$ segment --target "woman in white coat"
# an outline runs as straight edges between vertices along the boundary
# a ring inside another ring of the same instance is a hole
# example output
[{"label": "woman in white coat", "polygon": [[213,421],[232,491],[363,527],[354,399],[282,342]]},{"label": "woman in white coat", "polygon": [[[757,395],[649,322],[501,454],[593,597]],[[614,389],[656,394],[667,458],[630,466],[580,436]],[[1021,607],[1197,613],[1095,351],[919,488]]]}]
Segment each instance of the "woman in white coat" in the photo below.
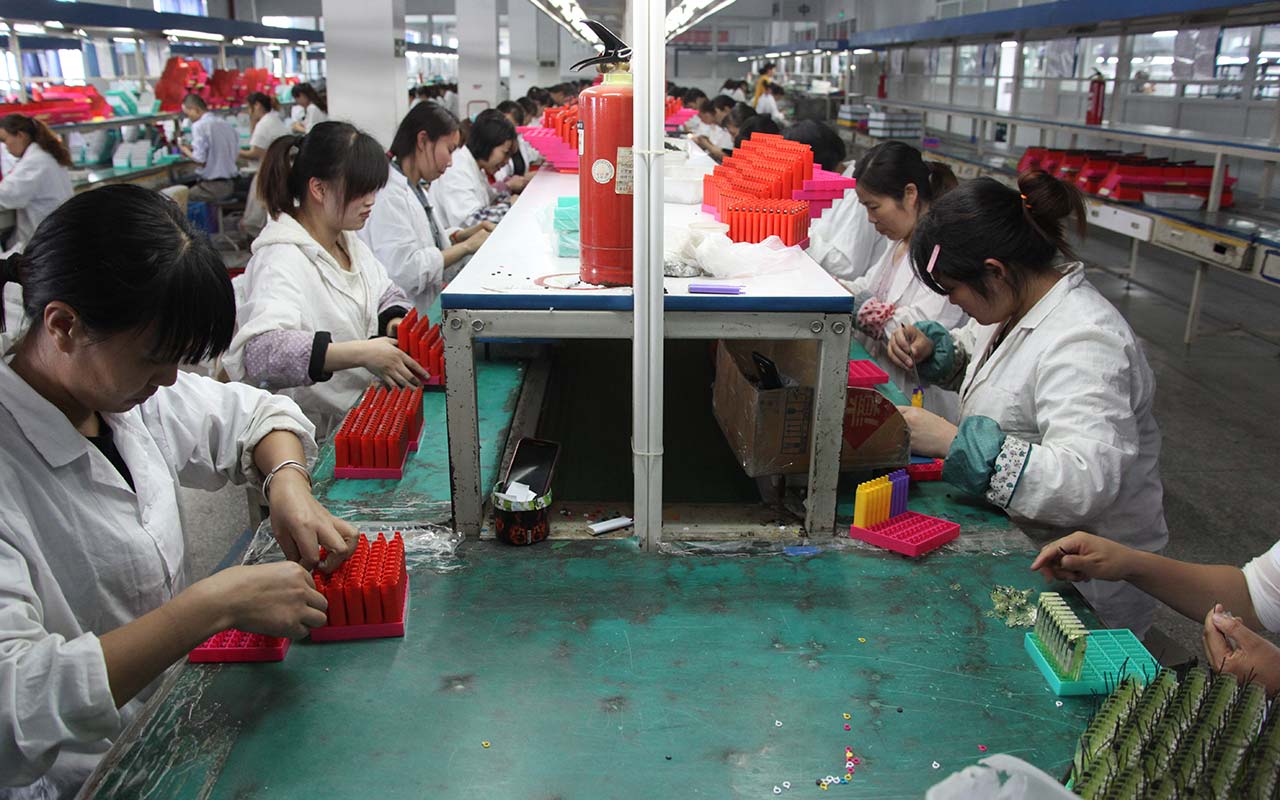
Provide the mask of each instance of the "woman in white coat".
[{"label": "woman in white coat", "polygon": [[9,114],[0,119],[0,141],[17,161],[16,166],[0,179],[0,208],[16,210],[16,228],[7,243],[7,250],[20,252],[42,220],[74,193],[68,169],[72,166],[71,155],[62,140],[42,121],[18,114]]},{"label": "woman in white coat", "polygon": [[[854,190],[871,226],[889,242],[884,254],[866,274],[851,281],[841,281],[854,296],[855,336],[874,358],[885,361],[888,339],[901,327],[925,320],[935,320],[953,328],[968,319],[960,308],[918,279],[909,259],[909,241],[917,223],[931,205],[957,185],[951,170],[938,162],[924,162],[918,149],[894,140],[872,148],[857,163],[853,175],[858,184]],[[959,412],[959,399],[955,392],[937,389],[924,393],[925,408],[954,422]],[[913,370],[887,363],[891,381],[909,397],[919,383]]]},{"label": "woman in white coat", "polygon": [[[465,145],[454,153],[451,166],[430,186],[428,197],[448,228],[465,228],[482,221],[499,222],[510,206],[503,186],[498,186],[493,179],[510,160],[512,152],[518,148],[516,129],[499,111],[484,111],[472,125]],[[507,183],[515,182],[511,189],[517,191],[524,186],[524,176],[513,176]]]},{"label": "woman in white coat", "polygon": [[411,304],[364,243],[355,234],[369,218],[377,193],[387,182],[388,163],[377,141],[348,123],[323,122],[305,136],[279,139],[269,147],[259,174],[259,191],[272,219],[252,246],[253,255],[247,266],[245,300],[237,313],[238,329],[223,364],[231,378],[292,396],[316,427],[319,439],[327,437],[370,384],[380,380],[392,386],[409,386],[429,376],[419,364],[396,347],[395,330]]},{"label": "woman in white coat", "polygon": [[[329,571],[349,552],[355,529],[331,517],[311,496],[307,458],[315,449],[310,425],[293,402],[243,385],[224,384],[178,369],[222,352],[231,338],[234,321],[232,290],[221,258],[171,201],[139,186],[113,185],[81,195],[61,206],[40,225],[23,254],[0,262],[0,279],[22,282],[31,326],[9,358],[0,360],[0,796],[7,798],[70,798],[155,688],[165,670],[210,636],[229,628],[294,638],[325,622],[325,600],[311,582],[321,544],[332,554],[322,568]],[[185,540],[177,504],[176,485],[213,489],[228,482],[264,481],[274,531],[291,562],[229,568],[189,585],[183,570]]]},{"label": "woman in white coat", "polygon": [[409,297],[420,314],[426,314],[447,281],[486,240],[494,225],[490,222],[482,222],[466,229],[448,228],[428,199],[426,187],[450,167],[453,153],[461,146],[458,120],[448,111],[437,104],[422,104],[410,110],[399,127],[391,145],[391,163],[387,184],[379,193],[367,223],[357,234],[387,271],[391,278]]},{"label": "woman in white coat", "polygon": [[295,109],[301,109],[301,118],[294,121],[291,129],[294,133],[303,134],[308,133],[317,125],[328,120],[327,103],[310,83],[301,83],[292,87],[291,95],[295,102]]},{"label": "woman in white coat", "polygon": [[[889,345],[890,358],[905,368],[917,363],[923,380],[960,390],[961,416],[959,427],[924,410],[905,408],[915,452],[947,459],[943,479],[1006,510],[1012,519],[1033,535],[1061,536],[1080,527],[1143,551],[1160,552],[1168,540],[1158,465],[1161,437],[1152,410],[1156,382],[1136,336],[1119,311],[1088,282],[1065,241],[1064,222],[1073,214],[1083,227],[1084,203],[1076,188],[1039,171],[1019,177],[1020,193],[988,178],[968,182],[936,203],[912,235],[912,257],[920,279],[964,309],[973,320],[958,330],[929,321],[898,329]],[[1093,581],[1076,584],[1106,624],[1144,635],[1151,622],[1154,600],[1130,584]]]}]

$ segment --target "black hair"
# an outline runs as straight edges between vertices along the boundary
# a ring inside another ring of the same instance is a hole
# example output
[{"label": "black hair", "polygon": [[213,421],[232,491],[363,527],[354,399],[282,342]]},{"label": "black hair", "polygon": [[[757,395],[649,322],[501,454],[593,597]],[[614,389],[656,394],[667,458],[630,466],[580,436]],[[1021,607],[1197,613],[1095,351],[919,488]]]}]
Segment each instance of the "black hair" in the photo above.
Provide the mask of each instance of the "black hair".
[{"label": "black hair", "polygon": [[[1086,224],[1083,196],[1076,187],[1038,170],[1019,175],[1019,189],[1012,189],[989,177],[968,181],[933,204],[914,229],[910,245],[913,264],[920,279],[935,292],[946,293],[936,278],[941,277],[970,286],[979,296],[989,297],[990,271],[984,260],[996,259],[1006,266],[1006,281],[1019,296],[1031,276],[1051,271],[1059,253],[1071,260],[1076,257],[1066,238],[1066,221],[1075,215],[1077,235],[1084,236]],[[939,251],[932,274],[927,270],[935,245]]]},{"label": "black hair", "polygon": [[710,105],[711,109],[717,111],[731,111],[737,103],[733,98],[727,95],[721,94],[707,101]]},{"label": "black hair", "polygon": [[537,105],[535,101],[529,97],[525,96],[520,98],[516,101],[520,107],[524,114],[525,119],[527,123],[531,122],[537,114]]},{"label": "black hair", "polygon": [[291,214],[306,195],[309,180],[313,178],[340,184],[345,204],[357,198],[380,190],[387,182],[389,169],[386,154],[374,138],[346,122],[327,121],[315,125],[308,134],[280,137],[271,144],[263,158],[258,176],[259,195],[273,219],[283,212]]},{"label": "black hair", "polygon": [[553,105],[553,101],[548,90],[537,87],[531,87],[525,95],[539,105],[545,108]]},{"label": "black hair", "polygon": [[12,135],[25,135],[53,158],[61,166],[69,168],[73,165],[70,153],[63,139],[51,130],[46,123],[39,119],[16,113],[11,113],[0,118],[0,128]]},{"label": "black hair", "polygon": [[724,80],[721,89],[722,91],[726,90],[730,91],[738,87],[738,80],[731,78]]},{"label": "black hair", "polygon": [[244,104],[249,107],[257,104],[269,112],[277,108],[278,104],[274,98],[262,92],[253,92],[248,95]]},{"label": "black hair", "polygon": [[38,227],[22,254],[0,261],[0,286],[10,280],[22,285],[24,314],[34,321],[42,318],[48,303],[60,301],[75,309],[89,334],[102,338],[128,331],[155,332],[150,354],[157,361],[195,363],[225,352],[233,340],[236,313],[234,295],[226,267],[206,235],[196,230],[174,202],[155,191],[128,184],[114,184],[76,195],[54,210]]},{"label": "black hair", "polygon": [[478,162],[487,159],[496,148],[509,141],[515,140],[517,136],[515,128],[497,109],[486,109],[477,116],[468,134],[466,145]]},{"label": "black hair", "polygon": [[771,116],[767,115],[756,114],[748,119],[741,127],[734,141],[734,148],[740,147],[742,142],[749,140],[754,133],[777,134],[781,132],[779,126]]},{"label": "black hair", "polygon": [[778,97],[785,96],[786,92],[781,83],[771,82],[767,85],[767,89],[773,96]]},{"label": "black hair", "polygon": [[917,192],[917,203],[931,204],[957,186],[957,180],[950,168],[939,162],[925,162],[920,151],[914,147],[898,141],[887,141],[876,145],[857,161],[853,176],[858,183],[872,194],[891,197],[900,204],[904,197],[907,185],[915,185]]},{"label": "black hair", "polygon": [[508,100],[500,103],[496,106],[496,110],[504,115],[509,115],[515,118],[515,125],[525,125],[525,115],[523,109],[520,104],[514,101]]},{"label": "black hair", "polygon": [[776,69],[776,63],[772,62],[767,62],[760,68],[759,74],[763,76],[771,71]]},{"label": "black hair", "polygon": [[449,110],[437,104],[424,102],[413,107],[402,120],[394,136],[389,151],[396,160],[401,161],[412,156],[416,152],[419,133],[425,132],[429,141],[434,142],[459,130],[459,121]]},{"label": "black hair", "polygon": [[741,102],[737,102],[732,108],[726,121],[734,127],[740,129],[752,118],[757,116],[757,112],[748,104]]},{"label": "black hair", "polygon": [[700,89],[695,87],[686,89],[681,97],[683,103],[687,106],[696,108],[703,100],[707,99],[706,93]]},{"label": "black hair", "polygon": [[184,96],[181,102],[182,107],[190,107],[202,111],[208,111],[208,106],[205,100],[197,94],[189,93]]},{"label": "black hair", "polygon": [[678,98],[682,98],[686,91],[686,87],[681,87],[673,83],[669,83],[666,96]]},{"label": "black hair", "polygon": [[812,119],[806,119],[789,126],[783,134],[785,139],[806,144],[811,148],[814,154],[814,161],[824,169],[834,172],[839,171],[839,166],[846,158],[846,145],[837,132],[827,125]]},{"label": "black hair", "polygon": [[328,113],[327,103],[312,85],[308,83],[300,83],[293,86],[291,90],[291,95],[295,101],[300,97],[306,97],[312,103],[318,106],[322,112]]}]

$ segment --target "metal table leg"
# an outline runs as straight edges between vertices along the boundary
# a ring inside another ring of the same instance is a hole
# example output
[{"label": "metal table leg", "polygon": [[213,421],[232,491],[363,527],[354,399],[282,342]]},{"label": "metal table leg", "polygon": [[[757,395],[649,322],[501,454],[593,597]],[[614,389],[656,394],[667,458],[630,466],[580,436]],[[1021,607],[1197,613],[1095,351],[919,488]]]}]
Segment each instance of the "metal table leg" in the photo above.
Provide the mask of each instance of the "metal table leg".
[{"label": "metal table leg", "polygon": [[1194,339],[1198,326],[1202,295],[1203,281],[1209,265],[1204,262],[1197,262],[1196,269],[1184,337],[1184,344],[1189,345]]},{"label": "metal table leg", "polygon": [[455,529],[466,536],[479,536],[483,517],[483,489],[480,485],[481,474],[473,332],[464,324],[464,319],[449,310],[444,310],[441,327],[445,343],[444,356],[447,379],[446,388],[447,425],[450,462],[451,490]]},{"label": "metal table leg", "polygon": [[806,529],[811,536],[829,536],[835,533],[836,506],[840,459],[843,442],[843,429],[850,331],[846,316],[842,319],[836,315],[824,315],[821,322],[814,321],[815,334],[825,332],[818,340],[818,366],[815,390],[808,492],[806,503]]}]

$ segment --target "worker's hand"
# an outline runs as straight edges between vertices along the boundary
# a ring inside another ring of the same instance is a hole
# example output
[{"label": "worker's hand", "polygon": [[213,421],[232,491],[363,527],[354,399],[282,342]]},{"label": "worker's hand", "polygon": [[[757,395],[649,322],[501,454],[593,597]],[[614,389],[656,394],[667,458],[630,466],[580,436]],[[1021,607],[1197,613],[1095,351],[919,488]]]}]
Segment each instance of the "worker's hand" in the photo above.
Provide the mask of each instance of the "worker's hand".
[{"label": "worker's hand", "polygon": [[327,600],[316,589],[310,573],[299,564],[291,562],[278,562],[269,564],[232,567],[218,572],[192,586],[190,591],[221,612],[218,616],[220,629],[234,628],[245,632],[293,638],[304,637],[311,628],[323,626],[327,620]]},{"label": "worker's hand", "polygon": [[1215,671],[1232,674],[1242,681],[1251,680],[1265,687],[1268,697],[1274,696],[1280,688],[1280,648],[1248,628],[1240,618],[1229,615],[1219,603],[1206,615],[1202,637],[1209,666]]},{"label": "worker's hand", "polygon": [[527,176],[521,175],[514,175],[506,179],[505,183],[507,188],[513,193],[517,193],[521,192],[528,182]]},{"label": "worker's hand", "polygon": [[305,134],[306,132],[305,126],[301,121],[296,121],[292,124],[291,129],[294,134]]},{"label": "worker's hand", "polygon": [[932,340],[919,329],[913,325],[906,325],[895,330],[888,340],[887,350],[890,361],[897,366],[905,370],[911,370],[918,364],[929,360],[933,356],[934,348]]},{"label": "worker's hand", "polygon": [[396,338],[398,329],[403,320],[403,317],[398,317],[389,321],[387,327],[386,336],[393,339]]},{"label": "worker's hand", "polygon": [[480,231],[468,237],[463,243],[467,252],[473,254],[477,252],[490,236],[490,230],[480,230]]},{"label": "worker's hand", "polygon": [[704,135],[698,135],[693,137],[693,141],[702,149],[705,151],[712,145],[708,137]]},{"label": "worker's hand", "polygon": [[1082,531],[1078,531],[1046,544],[1030,566],[1032,570],[1041,572],[1047,582],[1053,580],[1080,581],[1094,579],[1116,581],[1127,580],[1132,571],[1131,564],[1135,551],[1125,545]]},{"label": "worker's hand", "polygon": [[[296,561],[309,571],[317,567],[327,573],[337,568],[354,550],[358,531],[350,523],[332,516],[312,495],[310,482],[298,470],[286,469],[277,472],[271,483],[269,501],[271,525],[274,535],[287,559]],[[326,558],[321,562],[319,550],[321,546],[326,550]]]},{"label": "worker's hand", "polygon": [[496,223],[486,220],[478,223],[468,228],[463,229],[456,234],[453,242],[458,243],[464,241],[481,232],[491,232],[496,229]]},{"label": "worker's hand", "polygon": [[910,406],[897,406],[898,410],[904,417],[910,430],[910,438],[911,452],[922,456],[945,458],[957,433],[957,427],[943,418],[922,408]]},{"label": "worker's hand", "polygon": [[363,342],[362,365],[380,378],[387,386],[395,388],[418,385],[430,377],[429,373],[407,353],[400,350],[395,339],[386,337],[380,337]]}]

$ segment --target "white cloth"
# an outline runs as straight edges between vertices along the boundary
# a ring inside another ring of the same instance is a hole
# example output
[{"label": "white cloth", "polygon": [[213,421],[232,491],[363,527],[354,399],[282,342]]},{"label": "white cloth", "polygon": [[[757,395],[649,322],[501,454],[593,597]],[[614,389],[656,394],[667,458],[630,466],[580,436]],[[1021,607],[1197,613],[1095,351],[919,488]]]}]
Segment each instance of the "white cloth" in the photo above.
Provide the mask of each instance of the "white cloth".
[{"label": "white cloth", "polygon": [[318,105],[313,103],[305,109],[302,121],[304,128],[304,133],[309,133],[316,125],[329,119],[329,115],[324,111],[320,109]]},{"label": "white cloth", "polygon": [[301,105],[295,102],[290,108],[289,116],[290,122],[301,122],[305,119],[306,111]]},{"label": "white cloth", "polygon": [[1251,560],[1243,568],[1255,613],[1264,626],[1271,631],[1280,631],[1280,541],[1265,553]]},{"label": "white cloth", "polygon": [[[975,320],[952,335],[970,357],[961,393],[961,418],[979,415],[993,419],[1003,433],[1033,445],[1006,511],[1014,521],[1037,537],[1055,538],[1082,529],[1144,551],[1161,551],[1168,541],[1158,464],[1162,438],[1152,412],[1156,381],[1136,336],[1119,311],[1086,280],[1081,263],[1061,266],[1064,276],[1018,323],[996,350],[984,359],[1001,326],[980,326]],[[1141,637],[1150,625],[1155,600],[1127,583],[1088,581],[1076,585],[1108,626],[1128,627]]]},{"label": "white cloth", "polygon": [[[895,306],[892,316],[885,324],[883,338],[873,339],[855,327],[852,334],[888,372],[891,381],[909,397],[918,384],[916,375],[890,362],[887,356],[887,340],[898,328],[929,320],[936,321],[949,329],[963,325],[968,319],[967,315],[944,295],[939,295],[920,281],[910,261],[906,243],[890,242],[880,260],[864,275],[852,281],[840,281],[856,296],[868,294]],[[925,408],[953,422],[958,421],[960,401],[956,393],[932,386],[924,392]]]},{"label": "white cloth", "polygon": [[192,159],[202,165],[196,171],[196,175],[203,180],[214,180],[236,178],[239,173],[237,162],[240,138],[235,126],[207,111],[192,126]]},{"label": "white cloth", "polygon": [[781,124],[785,123],[785,119],[774,96],[770,93],[766,92],[757,100],[755,108],[758,114],[771,116],[773,119]]},{"label": "white cloth", "polygon": [[728,96],[737,102],[746,102],[746,95],[741,88],[735,88],[728,93]]},{"label": "white cloth", "polygon": [[53,156],[33,142],[27,148],[11,170],[0,178],[0,208],[15,209],[16,225],[8,243],[9,250],[20,252],[30,240],[39,224],[57,207],[72,196],[73,188],[68,170],[57,163]]},{"label": "white cloth", "polygon": [[[343,233],[345,247],[351,259],[351,271],[346,270],[289,214],[281,214],[271,220],[251,246],[253,254],[246,268],[246,301],[237,308],[238,329],[222,365],[233,380],[246,380],[245,346],[258,335],[278,330],[301,330],[311,332],[330,332],[333,343],[366,340],[378,335],[379,302],[393,283],[366,244],[349,231]],[[307,386],[284,389],[279,392],[294,399],[316,427],[318,437],[323,440],[377,378],[364,367],[336,372],[329,380]]]},{"label": "white cloth", "polygon": [[457,94],[451,90],[447,90],[442,98],[444,106],[457,117],[459,114],[459,99]]},{"label": "white cloth", "polygon": [[464,221],[474,213],[491,205],[498,196],[468,147],[464,146],[454,151],[451,166],[431,184],[428,193],[429,200],[447,227],[460,227]]},{"label": "white cloth", "polygon": [[[443,253],[435,239],[427,213],[403,173],[394,167],[389,172],[388,183],[379,193],[368,221],[357,235],[371,250],[377,261],[383,265],[391,279],[410,297],[420,314],[425,314],[443,289],[445,267]],[[448,236],[447,227],[434,205],[432,210],[442,236]]]},{"label": "white cloth", "polygon": [[313,457],[312,428],[292,401],[247,387],[180,372],[175,386],[162,388],[140,406],[123,413],[102,415],[135,483],[136,494],[106,457],[71,425],[65,416],[0,360],[0,799],[71,797],[124,726],[137,713],[159,680],[117,712],[112,697],[99,637],[159,607],[185,588],[184,543],[175,485],[215,490],[229,481],[261,480],[252,462],[252,448],[273,429],[296,432]]},{"label": "white cloth", "polygon": [[289,126],[279,114],[273,111],[268,111],[255,125],[249,140],[249,148],[258,147],[267,150],[273,142],[291,133]]},{"label": "white cloth", "polygon": [[707,137],[711,144],[723,150],[731,150],[734,146],[733,136],[729,133],[727,129],[719,125],[712,124],[703,126],[703,134]]},{"label": "white cloth", "polygon": [[[866,211],[853,190],[849,190],[810,226],[810,244],[807,252],[834,277],[846,281],[852,281],[864,275],[883,257],[889,246],[889,240],[877,232],[869,220]],[[850,177],[854,168],[851,164],[843,174]]]}]

